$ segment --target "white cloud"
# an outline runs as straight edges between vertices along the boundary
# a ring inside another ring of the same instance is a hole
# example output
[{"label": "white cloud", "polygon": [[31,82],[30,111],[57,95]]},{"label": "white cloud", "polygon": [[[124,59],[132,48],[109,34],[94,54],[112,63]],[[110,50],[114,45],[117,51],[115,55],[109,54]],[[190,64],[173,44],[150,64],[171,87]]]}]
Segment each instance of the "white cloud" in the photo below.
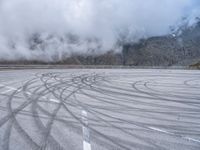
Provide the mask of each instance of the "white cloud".
[{"label": "white cloud", "polygon": [[[174,26],[181,20],[183,16],[189,16],[193,25],[192,18],[199,15],[198,4],[194,5],[195,0],[150,0],[146,1],[142,0],[66,0],[0,0],[0,58],[9,59],[21,59],[22,57],[29,59],[46,58],[46,60],[52,60],[56,54],[60,59],[65,54],[69,55],[74,52],[87,53],[88,50],[96,50],[97,53],[102,53],[108,50],[113,49],[120,35],[124,35],[127,41],[136,41],[143,37],[163,35],[169,33],[169,26]],[[40,38],[43,42],[43,44],[34,48],[36,50],[30,50],[30,37],[35,34],[41,34]],[[70,43],[68,38],[65,36],[70,33],[78,36],[76,43]]]}]

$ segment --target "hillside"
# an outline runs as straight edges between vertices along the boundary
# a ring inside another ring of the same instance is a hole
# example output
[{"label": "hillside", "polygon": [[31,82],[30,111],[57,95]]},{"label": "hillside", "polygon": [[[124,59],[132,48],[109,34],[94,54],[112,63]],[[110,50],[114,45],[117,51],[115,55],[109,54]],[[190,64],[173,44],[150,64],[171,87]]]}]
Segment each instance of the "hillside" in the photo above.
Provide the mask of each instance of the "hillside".
[{"label": "hillside", "polygon": [[[182,28],[176,33],[169,35],[157,37],[152,37],[147,39],[143,39],[136,43],[122,44],[122,53],[115,53],[114,51],[110,51],[104,54],[95,54],[95,55],[88,53],[87,55],[83,54],[72,54],[70,57],[62,55],[62,60],[56,59],[51,62],[43,62],[42,59],[40,61],[36,60],[25,60],[21,59],[20,61],[12,61],[0,60],[0,64],[58,64],[81,65],[114,65],[137,66],[175,66],[173,65],[182,66],[188,66],[196,63],[200,61],[200,21],[197,25],[189,28]],[[31,42],[32,50],[34,50],[34,47],[44,47],[45,43],[39,39],[39,36],[35,36]],[[56,55],[55,58],[59,58]]]},{"label": "hillside", "polygon": [[184,29],[181,34],[177,36],[173,35],[171,35],[160,37],[153,37],[146,40],[141,40],[139,43],[135,44],[128,44],[124,46],[123,51],[123,55],[124,65],[144,65],[157,66],[162,65],[160,66],[182,65],[187,65],[195,63],[195,61],[200,60],[200,23],[193,27]]}]

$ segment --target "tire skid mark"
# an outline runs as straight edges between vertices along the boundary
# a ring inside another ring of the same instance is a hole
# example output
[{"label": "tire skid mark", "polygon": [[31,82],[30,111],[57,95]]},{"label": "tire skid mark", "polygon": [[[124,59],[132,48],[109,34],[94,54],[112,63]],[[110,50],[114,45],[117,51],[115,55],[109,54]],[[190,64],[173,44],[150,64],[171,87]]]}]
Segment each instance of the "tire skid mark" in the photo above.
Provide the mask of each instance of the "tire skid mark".
[{"label": "tire skid mark", "polygon": [[[90,128],[91,129],[96,133],[106,139],[112,142],[113,144],[118,146],[124,149],[128,150],[130,149],[126,147],[118,143],[117,143],[110,138],[106,136],[100,132],[99,132],[94,129]],[[62,102],[65,102],[65,100],[64,98],[61,102],[62,105],[69,114],[81,124],[84,126],[85,126],[84,122],[82,122],[82,120],[78,118],[75,114],[68,109],[68,107]],[[53,93],[55,96],[56,97],[59,99],[59,96],[54,93]],[[84,87],[80,87],[80,89],[82,88]],[[77,91],[79,90],[78,88]]]},{"label": "tire skid mark", "polygon": [[[121,148],[128,150],[129,150],[129,148],[125,146],[115,142],[112,138],[110,138],[107,136],[98,131],[91,127],[88,127],[89,129],[98,135],[99,135],[107,140],[111,142],[115,145],[116,145]],[[71,117],[72,116],[84,126],[86,126],[86,124],[79,118],[71,111],[70,111],[68,107],[63,103],[64,108],[69,112],[70,115],[71,113]],[[91,84],[85,84],[86,86],[90,86],[94,83],[89,83]],[[82,78],[81,81],[83,82],[85,78]],[[62,101],[65,102],[65,100]]]},{"label": "tire skid mark", "polygon": [[13,120],[10,120],[8,123],[8,125],[4,134],[2,148],[4,150],[9,150],[9,143],[10,145],[9,141],[10,143],[10,138],[13,124]]},{"label": "tire skid mark", "polygon": [[[99,120],[105,123],[106,124],[107,124],[111,127],[117,129],[117,130],[122,132],[124,133],[132,136],[149,144],[149,145],[153,145],[156,149],[157,148],[161,150],[164,150],[165,148],[155,144],[156,142],[154,141],[149,140],[151,139],[145,138],[140,136],[127,131],[117,126],[110,123],[101,117],[97,116],[100,115],[102,115],[110,118],[113,119],[119,120],[123,122],[129,123],[131,123],[127,121],[122,119],[112,117],[103,113],[101,113],[97,111],[93,110],[90,108],[89,108],[79,101],[77,99],[76,102],[77,100],[80,106],[81,104],[81,107],[91,114]],[[137,126],[142,127],[146,129],[148,128],[143,125],[138,123],[133,123],[132,121],[132,124]],[[151,148],[150,146],[149,149]]]},{"label": "tire skid mark", "polygon": [[[52,121],[53,116],[52,113],[49,117],[50,121],[48,123],[47,127],[44,126],[42,122],[39,118],[39,115],[36,109],[39,105],[37,104],[37,100],[40,98],[38,97],[36,98],[34,99],[36,99],[32,105],[32,113],[35,114],[34,120],[36,125],[41,132],[41,134],[43,138],[40,144],[39,149],[44,150],[47,148],[47,145],[51,147],[52,149],[56,149],[60,150],[64,149],[50,134],[51,125],[52,125],[54,118]],[[43,91],[47,91],[47,93],[49,93],[47,89],[46,88],[43,90],[39,92],[41,93],[36,93],[36,95],[40,95],[41,94],[45,92]],[[50,77],[49,79],[51,79]],[[42,85],[41,87],[43,87]],[[33,94],[35,94],[34,92]],[[32,98],[31,96],[30,98]]]},{"label": "tire skid mark", "polygon": [[[199,117],[197,116],[200,112],[199,108],[198,95],[192,96],[192,91],[190,95],[181,95],[175,92],[168,95],[149,86],[151,82],[147,80],[139,80],[141,77],[144,78],[148,76],[142,75],[132,83],[128,81],[128,84],[133,86],[129,88],[121,86],[116,86],[117,80],[111,80],[114,75],[112,72],[108,75],[102,74],[85,73],[70,75],[70,73],[60,72],[52,72],[43,74],[39,73],[35,74],[35,78],[25,83],[21,89],[26,101],[21,103],[17,108],[12,108],[12,101],[20,91],[14,91],[8,98],[8,102],[7,107],[0,107],[3,111],[7,110],[8,114],[0,120],[0,127],[6,123],[7,127],[3,137],[3,143],[2,147],[6,150],[8,150],[10,141],[12,138],[12,132],[13,128],[20,134],[22,139],[33,149],[37,150],[56,149],[65,149],[51,134],[54,123],[60,122],[76,131],[78,130],[72,124],[86,126],[86,123],[81,119],[81,115],[75,112],[81,109],[87,111],[93,118],[89,118],[91,123],[86,127],[91,131],[93,142],[98,145],[103,145],[104,148],[109,149],[118,148],[116,149],[130,150],[134,148],[139,149],[168,149],[167,147],[145,135],[140,135],[132,132],[132,126],[140,127],[144,133],[165,134],[175,138],[180,138],[187,142],[184,146],[190,146],[188,142],[193,143],[199,143],[199,140],[191,137],[188,135],[198,135],[199,122],[193,123],[192,120],[181,120],[181,117],[187,119],[191,117],[197,120]],[[19,114],[27,115],[32,117],[37,129],[39,129],[41,138],[39,144],[34,142],[31,136],[26,132],[15,117]],[[120,137],[109,136],[96,129],[97,126],[112,128],[118,131],[133,137],[145,143],[130,142],[126,141]],[[175,88],[185,85],[185,89],[197,89],[199,85],[192,83],[199,79],[187,79],[183,84],[171,85]],[[91,99],[92,103],[88,103],[77,99],[75,94],[83,95]],[[130,117],[133,115],[143,118],[153,120],[153,122],[141,122]],[[60,109],[70,116],[67,120],[59,117],[58,113]],[[159,75],[159,79],[170,76],[173,78],[183,74],[172,74],[171,72],[168,74]],[[48,110],[44,107],[45,103],[52,103],[54,107]],[[157,78],[158,74],[154,74],[147,77],[153,80]],[[56,103],[52,102],[48,97],[49,95],[54,97]],[[24,110],[24,109],[31,104],[31,112]],[[161,86],[166,84],[165,83],[154,82],[153,84]],[[178,119],[174,121],[173,116],[179,114],[180,116]],[[114,116],[120,114],[128,116],[129,118],[124,118],[119,116]],[[120,126],[121,124],[131,125],[126,128]],[[46,119],[47,123],[45,126],[41,119]],[[74,149],[69,140],[69,142],[69,149]],[[134,74],[127,74],[127,77],[133,77],[133,75]],[[192,99],[189,101],[185,101],[181,99]],[[165,121],[168,124],[159,123],[159,122]],[[138,107],[137,105],[146,107],[142,108]],[[170,106],[174,103],[177,106]],[[87,91],[92,91],[92,93],[87,93]],[[192,148],[196,149],[195,144]],[[138,77],[136,73],[134,77]],[[126,85],[126,81],[122,84]],[[116,77],[120,76],[115,74]],[[141,99],[147,99],[145,101]],[[106,112],[112,112],[110,114]],[[44,105],[39,105],[43,103]],[[166,118],[161,118],[167,116]],[[80,135],[80,130],[78,132]],[[193,77],[188,75],[191,78]]]},{"label": "tire skid mark", "polygon": [[[19,124],[16,119],[15,117],[17,114],[19,112],[30,104],[30,102],[24,102],[21,106],[20,105],[17,109],[13,110],[11,105],[13,98],[14,95],[18,93],[20,88],[18,89],[16,89],[10,96],[8,100],[7,106],[9,115],[8,115],[5,117],[6,119],[4,123],[2,125],[7,122],[7,121],[11,119],[11,123],[10,128],[6,128],[8,129],[5,134],[4,137],[4,141],[7,141],[4,146],[5,149],[9,149],[9,145],[8,145],[9,143],[12,126],[15,128],[22,137],[24,140],[25,141],[29,144],[32,149],[37,149],[37,145],[31,138],[23,129]],[[5,135],[8,134],[7,136]]]}]

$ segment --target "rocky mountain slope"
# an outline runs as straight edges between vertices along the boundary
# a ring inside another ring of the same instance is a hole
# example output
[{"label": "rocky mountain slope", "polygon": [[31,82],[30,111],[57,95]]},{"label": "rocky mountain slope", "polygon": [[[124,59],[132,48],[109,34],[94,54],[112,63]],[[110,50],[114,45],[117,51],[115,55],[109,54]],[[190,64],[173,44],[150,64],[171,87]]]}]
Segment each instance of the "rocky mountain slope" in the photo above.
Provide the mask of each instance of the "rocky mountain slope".
[{"label": "rocky mountain slope", "polygon": [[[198,63],[200,60],[200,21],[197,25],[189,28],[188,27],[184,28],[180,28],[180,30],[172,34],[164,36],[157,37],[153,37],[146,39],[141,39],[138,43],[134,43],[122,44],[123,48],[121,53],[117,53],[110,51],[104,54],[94,55],[89,53],[86,55],[74,54],[69,57],[62,56],[62,61],[58,60],[50,63],[59,64],[82,65],[116,65],[139,66],[173,66],[175,65],[182,66],[180,65],[187,66]],[[48,62],[36,61],[30,61],[22,60],[14,63],[25,64],[33,64],[42,63],[44,64]],[[36,36],[32,42],[33,48],[44,45]],[[1,63],[13,63],[5,60],[0,62]]]},{"label": "rocky mountain slope", "polygon": [[123,45],[123,49],[121,55],[120,53],[116,54],[112,52],[109,52],[106,54],[98,56],[79,56],[75,58],[79,63],[84,64],[106,65],[104,64],[113,65],[117,65],[140,66],[175,66],[173,65],[182,66],[188,66],[192,64],[195,64],[200,61],[200,21],[197,25],[189,28],[183,28],[175,33],[170,35],[163,36],[157,37],[153,37],[146,39],[141,40],[137,43],[131,43]]},{"label": "rocky mountain slope", "polygon": [[183,29],[183,30],[180,35],[174,35],[176,34],[160,37],[153,37],[146,40],[141,40],[139,43],[135,44],[128,44],[124,46],[123,51],[123,64],[126,65],[140,65],[161,66],[182,65],[188,65],[200,60],[200,24],[199,22],[196,26],[189,28]]}]

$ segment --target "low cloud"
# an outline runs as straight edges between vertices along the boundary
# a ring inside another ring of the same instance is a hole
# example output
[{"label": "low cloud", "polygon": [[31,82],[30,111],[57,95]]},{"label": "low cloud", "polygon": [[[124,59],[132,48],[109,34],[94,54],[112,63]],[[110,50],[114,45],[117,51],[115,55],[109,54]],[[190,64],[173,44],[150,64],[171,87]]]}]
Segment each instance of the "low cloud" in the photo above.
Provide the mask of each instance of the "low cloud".
[{"label": "low cloud", "polygon": [[185,17],[189,26],[195,24],[196,20],[200,13],[199,8],[199,2],[195,0],[149,0],[147,1],[141,0],[61,0],[0,0],[0,60],[16,60],[20,59],[33,60],[41,60],[52,61],[62,59],[75,53],[84,54],[100,54],[110,50],[120,51],[119,41],[126,42],[135,42],[142,38],[147,38],[151,36],[157,36],[169,34],[171,26],[175,27],[181,23]]}]

